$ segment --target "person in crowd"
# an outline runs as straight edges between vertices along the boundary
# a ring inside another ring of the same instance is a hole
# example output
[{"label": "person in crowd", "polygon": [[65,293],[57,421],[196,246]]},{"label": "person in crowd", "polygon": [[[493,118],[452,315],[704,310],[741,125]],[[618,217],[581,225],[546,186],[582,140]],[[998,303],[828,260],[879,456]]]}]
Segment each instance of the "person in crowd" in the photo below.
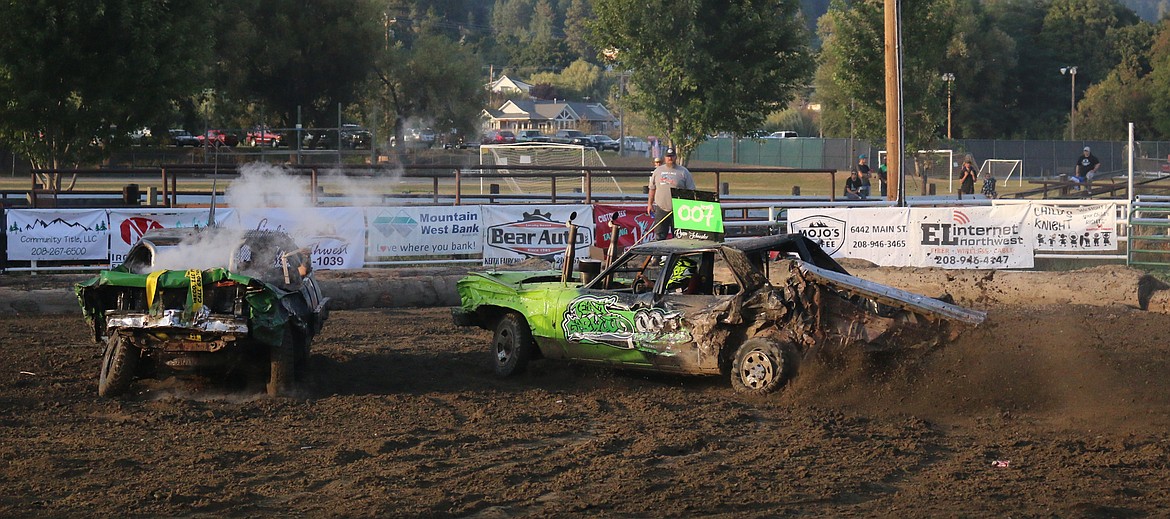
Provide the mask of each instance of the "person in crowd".
[{"label": "person in crowd", "polygon": [[1074,176],[1084,183],[1090,183],[1093,179],[1100,165],[1100,161],[1092,154],[1089,146],[1085,146],[1082,151],[1082,155],[1077,158],[1076,165],[1074,171]]},{"label": "person in crowd", "polygon": [[695,189],[695,184],[692,176],[687,168],[676,163],[677,158],[675,148],[669,146],[665,151],[663,158],[665,164],[656,167],[650,176],[647,206],[647,213],[654,214],[655,236],[657,240],[665,239],[673,228],[671,214],[672,209],[671,192],[672,188]]},{"label": "person in crowd", "polygon": [[849,200],[865,200],[861,193],[862,183],[858,170],[855,169],[851,171],[850,176],[845,183],[844,196]]},{"label": "person in crowd", "polygon": [[993,199],[998,197],[998,194],[996,190],[996,180],[989,167],[981,176],[983,182],[982,187],[982,194],[988,198]]},{"label": "person in crowd", "polygon": [[972,158],[968,157],[964,162],[960,172],[960,195],[974,195],[974,188],[978,173],[977,172],[974,167]]},{"label": "person in crowd", "polygon": [[880,183],[880,194],[884,199],[888,194],[887,188],[888,176],[888,166],[886,157],[882,157],[878,169],[878,175]]}]

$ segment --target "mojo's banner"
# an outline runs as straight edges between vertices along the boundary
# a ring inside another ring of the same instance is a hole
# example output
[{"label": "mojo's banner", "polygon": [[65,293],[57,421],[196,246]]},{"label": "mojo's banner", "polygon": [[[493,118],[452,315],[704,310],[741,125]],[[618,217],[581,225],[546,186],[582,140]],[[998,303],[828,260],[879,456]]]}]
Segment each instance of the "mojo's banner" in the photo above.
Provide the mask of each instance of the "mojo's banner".
[{"label": "mojo's banner", "polygon": [[914,242],[912,265],[956,269],[1032,268],[1034,264],[1033,222],[1027,205],[1008,206],[939,208],[910,208],[910,239]]},{"label": "mojo's banner", "polygon": [[575,214],[571,221],[578,225],[574,251],[577,257],[587,257],[589,248],[594,242],[593,209],[588,205],[541,205],[499,206],[482,206],[483,228],[483,264],[488,266],[515,263],[531,257],[547,260],[559,265],[562,261],[570,237],[566,222]]},{"label": "mojo's banner", "polygon": [[367,235],[368,242],[367,257],[379,257],[450,256],[454,254],[479,254],[483,248],[482,237],[481,212],[479,206],[409,206],[405,207],[370,207],[365,209],[368,230]]},{"label": "mojo's banner", "polygon": [[[112,209],[108,211],[110,226],[109,262],[113,265],[121,264],[132,246],[149,230],[163,228],[181,228],[202,227],[208,225],[209,209],[169,209],[156,211]],[[230,208],[216,208],[216,224],[232,221]]]},{"label": "mojo's banner", "polygon": [[105,209],[14,209],[7,211],[7,256],[9,260],[27,261],[108,260],[108,219]]},{"label": "mojo's banner", "polygon": [[595,245],[600,248],[608,249],[611,238],[611,231],[609,223],[612,219],[617,225],[617,244],[619,248],[627,248],[635,244],[653,225],[653,215],[646,212],[644,206],[593,205],[593,211],[595,234]]},{"label": "mojo's banner", "polygon": [[908,266],[912,264],[912,248],[909,242],[909,222],[910,214],[908,208],[824,208],[820,209],[789,209],[788,216],[790,232],[802,234],[819,244],[826,252],[835,257],[844,257],[864,259],[883,266]]},{"label": "mojo's banner", "polygon": [[364,267],[365,239],[365,224],[363,208],[354,207],[310,207],[298,209],[268,208],[245,211],[237,210],[228,221],[235,224],[226,224],[248,230],[277,230],[286,232],[303,246],[311,246],[313,267],[327,269],[351,269]]},{"label": "mojo's banner", "polygon": [[1035,234],[1035,249],[1041,251],[1116,251],[1117,208],[1115,203],[1096,204],[1080,206],[1063,206],[1030,203],[1030,214],[1034,222]]}]

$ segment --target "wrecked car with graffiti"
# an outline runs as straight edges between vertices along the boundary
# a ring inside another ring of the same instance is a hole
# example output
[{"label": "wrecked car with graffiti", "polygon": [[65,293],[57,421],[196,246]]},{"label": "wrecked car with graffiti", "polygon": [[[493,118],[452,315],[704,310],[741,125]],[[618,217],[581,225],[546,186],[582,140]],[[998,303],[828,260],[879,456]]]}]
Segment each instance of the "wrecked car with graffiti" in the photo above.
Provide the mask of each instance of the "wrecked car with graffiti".
[{"label": "wrecked car with graffiti", "polygon": [[313,337],[320,331],[327,316],[326,301],[314,277],[309,253],[284,232],[207,228],[152,229],[130,250],[123,264],[75,286],[84,317],[92,327],[94,340],[103,346],[98,393],[109,398],[127,392],[135,378],[161,378],[165,375],[239,375],[265,383],[269,395],[285,395],[295,390],[295,380],[303,375]]},{"label": "wrecked car with graffiti", "polygon": [[822,347],[862,348],[870,352],[942,344],[967,327],[981,324],[987,316],[982,312],[853,277],[814,242],[800,234],[745,239],[727,243],[693,239],[671,239],[634,245],[594,277],[559,271],[492,271],[472,273],[457,283],[462,305],[452,311],[455,323],[495,331],[491,348],[496,373],[505,377],[523,372],[529,361],[537,358],[573,360],[633,369],[682,374],[728,376],[735,391],[760,394],[776,391],[795,375],[802,358]]}]

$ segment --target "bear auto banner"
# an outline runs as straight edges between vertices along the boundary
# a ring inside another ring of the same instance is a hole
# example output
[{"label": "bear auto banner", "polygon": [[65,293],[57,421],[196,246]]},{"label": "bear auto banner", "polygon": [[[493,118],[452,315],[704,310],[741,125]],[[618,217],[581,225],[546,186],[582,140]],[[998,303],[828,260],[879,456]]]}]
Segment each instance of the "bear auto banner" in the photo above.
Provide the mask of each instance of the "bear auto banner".
[{"label": "bear auto banner", "polygon": [[569,239],[569,229],[565,223],[570,220],[577,225],[576,240],[574,250],[577,258],[588,257],[589,248],[594,243],[593,210],[589,205],[551,205],[535,204],[511,206],[482,206],[483,230],[483,265],[488,266],[516,263],[528,258],[539,258],[560,265],[564,259],[564,255]]},{"label": "bear auto banner", "polygon": [[646,212],[644,206],[593,205],[593,210],[595,237],[595,246],[604,250],[608,248],[611,237],[610,220],[617,224],[617,244],[618,250],[630,247],[639,241],[642,237],[653,225],[653,215]]},{"label": "bear auto banner", "polygon": [[450,257],[457,254],[479,254],[482,249],[482,237],[481,214],[479,206],[407,206],[403,207],[366,207],[367,234],[368,244],[367,256],[371,258],[432,256]]},{"label": "bear auto banner", "polygon": [[363,209],[354,207],[310,207],[293,210],[280,208],[268,208],[246,211],[237,209],[229,220],[235,222],[227,225],[248,230],[277,230],[286,232],[302,246],[312,247],[312,263],[315,268],[328,269],[355,269],[364,267],[365,239],[365,223]]},{"label": "bear auto banner", "polygon": [[1116,204],[1112,203],[1077,206],[1058,205],[1048,205],[1041,203],[1033,203],[1029,205],[1034,222],[1036,250],[1049,252],[1096,251],[1116,251],[1117,213]]},{"label": "bear auto banner", "polygon": [[1033,221],[1030,217],[1028,204],[990,207],[910,208],[910,239],[914,242],[912,266],[967,269],[1030,268],[1034,266]]},{"label": "bear auto banner", "polygon": [[789,231],[799,233],[818,243],[830,256],[862,259],[884,266],[908,266],[912,264],[912,249],[909,245],[909,211],[904,208],[822,208],[818,209],[792,209],[788,211]]},{"label": "bear auto banner", "polygon": [[7,211],[7,259],[14,261],[43,261],[104,260],[108,258],[108,221],[105,209],[16,209]]},{"label": "bear auto banner", "polygon": [[[193,209],[169,209],[156,211],[142,210],[127,210],[117,209],[109,210],[110,232],[109,260],[112,265],[118,265],[122,263],[130,249],[148,230],[164,228],[183,228],[202,227],[208,225],[209,209]],[[232,209],[216,208],[216,224],[231,220]]]}]

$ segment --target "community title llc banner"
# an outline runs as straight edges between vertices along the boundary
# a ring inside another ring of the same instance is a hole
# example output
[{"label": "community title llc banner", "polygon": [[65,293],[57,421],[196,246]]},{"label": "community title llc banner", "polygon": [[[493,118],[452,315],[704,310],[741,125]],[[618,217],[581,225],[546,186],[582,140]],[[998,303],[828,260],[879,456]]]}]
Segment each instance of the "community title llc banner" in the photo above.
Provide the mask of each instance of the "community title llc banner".
[{"label": "community title llc banner", "polygon": [[566,223],[575,214],[571,221],[578,225],[574,253],[579,258],[588,256],[589,248],[594,242],[593,209],[588,205],[521,205],[517,206],[482,206],[482,213],[484,229],[483,240],[483,264],[487,266],[516,263],[528,258],[540,258],[558,265],[564,260],[564,255],[569,239],[569,230]]},{"label": "community title llc banner", "polygon": [[[164,228],[191,228],[208,226],[209,209],[194,209],[138,210],[109,209],[110,235],[109,260],[111,265],[118,265],[123,262],[130,249],[149,230]],[[216,224],[231,220],[232,210],[227,208],[216,208]]]},{"label": "community title llc banner", "polygon": [[883,266],[912,266],[949,268],[1029,268],[1033,266],[1033,250],[1027,206],[998,206],[994,207],[968,207],[944,209],[922,208],[847,208],[793,209],[788,212],[790,231],[801,233],[816,241],[833,256],[864,259]]},{"label": "community title llc banner", "polygon": [[368,250],[367,255],[372,258],[434,256],[449,257],[455,254],[479,254],[482,250],[482,239],[481,212],[479,206],[407,206],[403,207],[366,207]]},{"label": "community title llc banner", "polygon": [[9,260],[26,261],[107,260],[109,251],[108,238],[108,219],[105,209],[20,209],[7,211],[7,256]]}]

